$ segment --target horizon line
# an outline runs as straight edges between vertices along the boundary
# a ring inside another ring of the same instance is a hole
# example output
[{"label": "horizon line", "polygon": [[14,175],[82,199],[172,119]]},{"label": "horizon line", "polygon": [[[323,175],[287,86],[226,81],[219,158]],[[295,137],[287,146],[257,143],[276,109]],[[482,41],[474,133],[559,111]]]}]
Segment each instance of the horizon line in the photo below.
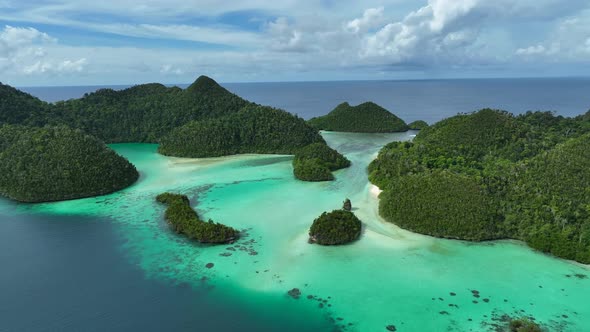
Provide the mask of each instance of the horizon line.
[{"label": "horizon line", "polygon": [[[304,80],[282,81],[218,81],[207,75],[200,75],[196,77],[207,76],[213,79],[220,85],[227,84],[279,84],[302,83],[326,83],[349,82],[397,82],[420,81],[449,81],[472,80],[515,80],[538,79],[590,79],[590,76],[531,76],[509,77],[459,77],[437,78],[418,78],[396,79],[358,79],[336,80]],[[56,88],[79,87],[106,87],[121,86],[130,87],[140,85],[157,83],[167,86],[191,85],[195,81],[187,83],[164,83],[151,81],[153,82],[133,83],[92,84],[74,85],[14,85],[15,88]]]}]

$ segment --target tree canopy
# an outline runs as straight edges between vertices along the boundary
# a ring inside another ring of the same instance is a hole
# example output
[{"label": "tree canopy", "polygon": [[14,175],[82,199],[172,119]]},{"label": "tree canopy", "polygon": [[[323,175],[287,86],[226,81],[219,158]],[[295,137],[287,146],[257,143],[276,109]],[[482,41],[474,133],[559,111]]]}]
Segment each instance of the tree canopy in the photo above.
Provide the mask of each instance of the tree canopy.
[{"label": "tree canopy", "polygon": [[360,237],[362,226],[361,221],[351,212],[343,210],[335,210],[331,212],[325,212],[316,219],[314,221],[309,231],[310,242],[325,245],[339,245],[349,243],[355,241]]},{"label": "tree canopy", "polygon": [[327,115],[310,119],[308,123],[316,129],[321,130],[347,132],[381,133],[388,132],[403,132],[409,129],[406,123],[395,115],[377,104],[371,102],[367,102],[354,107],[345,102],[339,105]]},{"label": "tree canopy", "polygon": [[293,161],[294,174],[297,179],[305,181],[329,181],[334,179],[332,172],[340,169],[349,167],[351,163],[348,159],[324,143],[314,143],[298,150]]},{"label": "tree canopy", "polygon": [[0,127],[0,194],[14,200],[25,202],[40,202],[66,200],[102,195],[114,192],[129,186],[137,180],[139,175],[135,167],[124,158],[118,155],[99,140],[80,131],[64,127],[30,127],[6,125]]},{"label": "tree canopy", "polygon": [[237,112],[251,103],[226,90],[209,77],[201,76],[190,86],[184,90],[177,87],[169,87],[156,83],[138,85],[124,90],[101,89],[93,93],[87,94],[82,98],[48,104],[8,86],[0,85],[0,123],[35,125],[64,125],[82,130],[108,143],[129,142],[143,142],[156,143],[173,129],[195,120],[220,117]]},{"label": "tree canopy", "polygon": [[408,123],[408,128],[412,130],[421,130],[426,128],[429,126],[428,123],[422,120],[418,120],[413,122],[412,121],[409,125]]},{"label": "tree canopy", "polygon": [[162,193],[155,198],[160,203],[167,205],[165,213],[165,219],[177,233],[186,235],[188,238],[193,239],[202,243],[210,243],[214,244],[229,243],[235,241],[239,235],[239,231],[222,224],[216,223],[211,220],[207,222],[201,220],[196,211],[190,206],[190,202],[187,196],[178,194],[168,193]]},{"label": "tree canopy", "polygon": [[370,180],[384,190],[380,203],[380,211],[385,219],[410,230],[435,236],[472,240],[507,238],[524,240],[535,249],[560,257],[590,263],[590,155],[586,147],[590,144],[590,122],[586,117],[566,118],[547,112],[530,112],[517,116],[501,111],[485,109],[471,114],[461,114],[439,122],[421,131],[412,142],[393,142],[384,147],[369,168]]},{"label": "tree canopy", "polygon": [[159,148],[159,153],[170,156],[195,158],[204,157],[211,157],[247,153],[276,154],[293,154],[303,147],[313,143],[326,144],[320,134],[302,119],[285,111],[263,106],[254,105],[247,107],[236,113],[220,118],[191,122],[174,130],[163,139]]}]

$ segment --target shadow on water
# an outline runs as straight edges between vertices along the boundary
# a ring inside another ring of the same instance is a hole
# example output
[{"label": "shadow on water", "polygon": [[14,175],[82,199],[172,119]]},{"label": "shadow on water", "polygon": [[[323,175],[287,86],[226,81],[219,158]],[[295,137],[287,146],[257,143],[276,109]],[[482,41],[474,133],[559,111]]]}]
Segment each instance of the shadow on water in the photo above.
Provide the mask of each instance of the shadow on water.
[{"label": "shadow on water", "polygon": [[332,330],[331,326],[326,322],[298,318],[294,312],[287,312],[281,316],[266,317],[263,312],[254,312],[225,300],[213,298],[204,287],[192,287],[185,284],[173,285],[157,280],[146,279],[142,269],[130,264],[118,250],[122,241],[108,220],[84,217],[62,216],[10,216],[0,213],[0,331],[129,331],[133,330],[152,331],[285,331]]}]

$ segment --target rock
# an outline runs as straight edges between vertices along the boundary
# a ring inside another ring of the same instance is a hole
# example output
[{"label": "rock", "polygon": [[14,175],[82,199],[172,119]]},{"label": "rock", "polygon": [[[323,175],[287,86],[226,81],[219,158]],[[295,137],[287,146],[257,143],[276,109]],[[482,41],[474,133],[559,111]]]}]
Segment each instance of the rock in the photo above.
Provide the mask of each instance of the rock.
[{"label": "rock", "polygon": [[298,288],[294,288],[289,291],[288,290],[288,295],[293,298],[295,299],[299,299],[300,295],[301,297],[301,292]]},{"label": "rock", "polygon": [[346,198],[344,202],[343,203],[343,210],[347,211],[351,211],[352,209],[352,205],[350,199]]},{"label": "rock", "polygon": [[208,263],[204,266],[208,269],[210,269],[214,267],[214,263]]},{"label": "rock", "polygon": [[391,331],[397,331],[396,327],[393,325],[388,325],[384,328],[386,328],[386,330]]}]

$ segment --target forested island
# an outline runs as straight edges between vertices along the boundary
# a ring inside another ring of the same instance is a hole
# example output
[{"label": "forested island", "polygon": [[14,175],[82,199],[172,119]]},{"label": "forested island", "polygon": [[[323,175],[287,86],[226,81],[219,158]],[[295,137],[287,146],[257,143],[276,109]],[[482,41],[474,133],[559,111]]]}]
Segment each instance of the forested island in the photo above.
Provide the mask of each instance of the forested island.
[{"label": "forested island", "polygon": [[223,117],[191,122],[175,129],[168,135],[162,139],[158,150],[161,154],[169,156],[191,158],[213,157],[237,154],[251,153],[268,154],[293,154],[303,147],[313,143],[326,145],[324,140],[318,132],[306,124],[304,120],[285,111],[269,107],[254,105],[250,105],[233,114]]},{"label": "forested island", "polygon": [[372,102],[367,102],[356,106],[352,106],[346,102],[339,105],[327,115],[310,119],[308,123],[315,128],[319,130],[346,132],[379,133],[398,132],[403,132],[409,129],[408,125],[401,119],[382,107]]},{"label": "forested island", "polygon": [[371,181],[384,190],[380,197],[380,213],[387,220],[412,231],[439,237],[477,241],[500,239],[518,239],[543,252],[584,263],[590,263],[590,149],[590,113],[574,118],[566,118],[547,112],[530,112],[517,116],[501,111],[485,109],[471,114],[461,114],[444,120],[422,130],[412,142],[394,142],[385,146],[369,167]]},{"label": "forested island", "polygon": [[295,155],[293,162],[294,175],[298,179],[305,181],[330,181],[334,179],[332,172],[341,169],[349,167],[351,163],[348,159],[324,143],[314,143],[298,150]]},{"label": "forested island", "polygon": [[67,200],[108,194],[130,186],[138,179],[139,175],[135,167],[124,158],[118,155],[99,140],[78,130],[74,130],[67,127],[30,127],[14,125],[2,125],[0,129],[0,195],[21,202],[42,202]]},{"label": "forested island", "polygon": [[429,126],[428,123],[422,120],[418,120],[408,124],[408,128],[411,130],[422,130],[428,127]]},{"label": "forested island", "polygon": [[[124,90],[101,89],[82,98],[49,104],[7,85],[0,84],[0,125],[17,125],[23,127],[6,127],[2,132],[0,156],[7,171],[3,172],[0,194],[11,199],[28,202],[52,201],[94,196],[113,192],[124,188],[137,180],[138,174],[133,166],[106,147],[103,143],[135,142],[161,143],[159,152],[168,156],[185,157],[211,157],[242,153],[293,154],[319,149],[329,152],[328,158],[345,158],[328,147],[319,133],[302,119],[284,111],[251,103],[226,90],[209,77],[201,76],[185,90],[155,83],[139,85]],[[312,167],[323,172],[321,180],[332,179],[331,171],[344,167],[345,162],[335,165],[330,160],[307,160],[304,165],[298,164],[298,179],[317,182],[320,178],[317,171],[309,172]],[[98,180],[101,176],[105,179],[101,184]]]},{"label": "forested island", "polygon": [[239,231],[225,225],[213,222],[212,219],[206,222],[200,219],[196,211],[190,206],[190,202],[187,196],[178,194],[168,193],[164,193],[157,196],[156,200],[160,203],[167,205],[165,213],[165,219],[177,233],[185,235],[190,239],[203,243],[217,244],[230,243],[234,242],[239,237]]},{"label": "forested island", "polygon": [[309,231],[309,242],[324,245],[337,245],[346,244],[355,241],[360,237],[362,226],[361,221],[351,212],[343,209],[341,210],[335,210],[331,212],[325,212],[316,219],[314,221]]},{"label": "forested island", "polygon": [[231,93],[209,78],[201,75],[194,83],[184,90],[177,87],[169,87],[155,83],[139,85],[124,90],[101,89],[93,93],[87,94],[82,98],[48,104],[6,85],[0,87],[0,123],[23,124],[40,126],[47,125],[63,125],[82,130],[108,143],[132,142],[139,143],[156,143],[173,129],[194,120],[219,117],[237,112],[251,103]]}]

